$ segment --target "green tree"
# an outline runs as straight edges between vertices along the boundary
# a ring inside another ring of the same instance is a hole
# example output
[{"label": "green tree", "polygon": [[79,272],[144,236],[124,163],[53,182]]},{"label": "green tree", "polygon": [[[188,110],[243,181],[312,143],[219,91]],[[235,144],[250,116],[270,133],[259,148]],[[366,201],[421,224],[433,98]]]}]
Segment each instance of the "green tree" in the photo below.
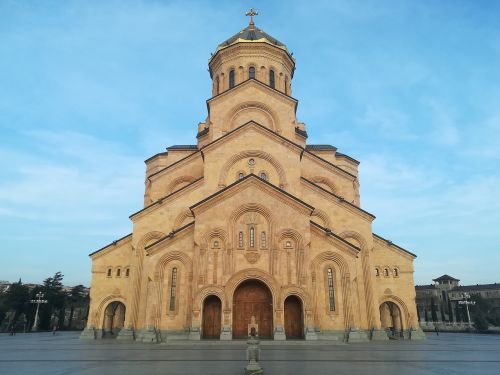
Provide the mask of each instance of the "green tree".
[{"label": "green tree", "polygon": [[436,307],[434,299],[434,297],[432,297],[431,300],[431,314],[432,320],[433,322],[437,322],[438,320],[437,314]]},{"label": "green tree", "polygon": [[7,310],[14,310],[14,316],[12,320],[13,323],[16,322],[19,315],[25,312],[30,296],[29,289],[27,286],[23,285],[21,279],[17,283],[13,283],[5,294],[4,299],[4,303]]},{"label": "green tree", "polygon": [[[63,286],[62,282],[64,275],[58,271],[51,277],[44,280],[42,289],[45,295],[45,299],[49,302],[47,304],[40,308],[40,327],[43,329],[50,329],[52,323],[51,319],[54,313],[58,313],[60,323],[64,318],[65,293],[63,291]],[[63,319],[61,321],[61,315]]]},{"label": "green tree", "polygon": [[67,302],[70,308],[69,322],[67,328],[72,330],[73,317],[75,307],[82,307],[88,297],[86,292],[86,288],[82,285],[75,285],[70,291],[67,296]]}]

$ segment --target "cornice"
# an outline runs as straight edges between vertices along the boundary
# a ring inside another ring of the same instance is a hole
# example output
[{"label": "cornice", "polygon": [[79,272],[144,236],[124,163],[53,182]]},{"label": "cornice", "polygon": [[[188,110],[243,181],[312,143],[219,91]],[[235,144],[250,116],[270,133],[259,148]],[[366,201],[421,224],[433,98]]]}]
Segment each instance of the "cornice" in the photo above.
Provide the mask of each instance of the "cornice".
[{"label": "cornice", "polygon": [[117,245],[121,245],[125,243],[127,241],[131,241],[132,237],[132,233],[126,235],[99,249],[89,254],[90,258],[95,259],[100,256],[104,255],[109,252],[115,249]]},{"label": "cornice", "polygon": [[310,221],[312,231],[322,235],[322,237],[331,243],[347,251],[351,255],[358,258],[358,255],[361,250],[360,248],[350,243],[344,239],[333,233],[329,228],[325,228],[318,224],[313,221]]},{"label": "cornice", "polygon": [[272,195],[277,199],[301,212],[310,216],[314,210],[314,207],[305,202],[300,199],[253,174],[249,174],[242,179],[237,181],[191,206],[190,208],[194,216],[198,213],[203,212],[207,209],[211,208],[213,205],[223,199],[234,195],[241,191],[241,189],[250,186],[254,186],[263,188],[262,191],[273,194]]},{"label": "cornice", "polygon": [[198,150],[190,154],[171,164],[148,176],[147,175],[147,179],[151,179],[152,177],[156,177],[163,173],[164,172],[173,168],[176,168],[181,166],[185,163],[189,161],[189,159],[198,154],[200,154],[200,150]]},{"label": "cornice", "polygon": [[372,222],[376,217],[372,214],[347,201],[342,197],[335,194],[329,191],[309,180],[301,176],[301,181],[308,187],[312,190],[321,192],[324,196],[328,197],[330,201],[334,202],[341,207],[345,208],[370,222]]},{"label": "cornice", "polygon": [[374,233],[373,234],[373,238],[380,243],[386,247],[390,249],[393,249],[398,251],[402,253],[407,257],[411,259],[416,259],[417,255],[395,244],[391,241],[384,238]]},{"label": "cornice", "polygon": [[150,212],[154,209],[161,207],[165,202],[174,198],[181,193],[188,191],[188,189],[195,187],[198,183],[205,178],[202,176],[194,181],[167,195],[158,199],[158,200],[138,211],[129,216],[130,219],[134,220],[141,217]]},{"label": "cornice", "polygon": [[306,149],[304,153],[305,155],[310,157],[310,160],[314,161],[326,167],[338,175],[342,175],[342,177],[348,177],[352,181],[356,180],[357,176],[348,172],[334,164],[324,159],[310,151]]},{"label": "cornice", "polygon": [[159,248],[159,244],[165,244],[166,242],[170,243],[176,240],[183,238],[185,234],[189,233],[188,229],[194,229],[195,222],[193,221],[171,232],[165,236],[145,247],[146,255],[147,256],[154,254]]}]

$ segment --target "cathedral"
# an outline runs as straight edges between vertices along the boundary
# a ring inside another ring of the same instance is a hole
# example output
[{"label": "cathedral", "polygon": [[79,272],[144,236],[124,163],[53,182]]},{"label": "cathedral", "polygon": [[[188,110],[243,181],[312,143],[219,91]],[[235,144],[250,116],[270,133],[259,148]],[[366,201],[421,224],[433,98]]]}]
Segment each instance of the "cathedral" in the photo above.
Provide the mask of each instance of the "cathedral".
[{"label": "cathedral", "polygon": [[198,125],[195,145],[173,145],[146,160],[144,207],[130,216],[132,232],[91,254],[92,266],[91,301],[87,325],[80,338],[87,339],[111,338],[149,342],[177,340],[233,340],[246,338],[252,328],[262,340],[326,340],[344,342],[396,339],[420,339],[424,337],[417,319],[413,273],[414,254],[372,232],[373,215],[360,207],[358,161],[327,144],[308,144],[306,126],[296,118],[298,101],[292,95],[295,60],[285,45],[256,26],[251,11],[248,26],[216,47],[208,62],[213,94],[207,101],[207,119]]}]

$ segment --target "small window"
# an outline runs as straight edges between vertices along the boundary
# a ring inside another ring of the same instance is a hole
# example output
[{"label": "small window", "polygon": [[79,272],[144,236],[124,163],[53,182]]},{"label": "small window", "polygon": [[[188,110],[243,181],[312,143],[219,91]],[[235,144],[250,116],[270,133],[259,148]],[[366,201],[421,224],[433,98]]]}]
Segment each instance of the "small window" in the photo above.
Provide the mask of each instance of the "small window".
[{"label": "small window", "polygon": [[291,242],[292,241],[286,241],[285,246],[287,248],[291,248],[292,247]]},{"label": "small window", "polygon": [[267,174],[265,172],[261,172],[260,174],[260,178],[266,181],[267,181]]},{"label": "small window", "polygon": [[329,300],[329,308],[330,312],[335,310],[334,291],[333,276],[333,272],[331,268],[328,268],[327,271],[328,292]]},{"label": "small window", "polygon": [[235,85],[235,72],[233,68],[229,73],[229,88],[233,88]]},{"label": "small window", "polygon": [[376,268],[375,270],[375,274],[378,278],[380,276],[380,272],[378,268]]},{"label": "small window", "polygon": [[274,70],[270,70],[269,73],[269,85],[271,88],[275,88],[275,75]]},{"label": "small window", "polygon": [[287,96],[288,94],[288,78],[289,77],[285,76],[285,86],[284,91]]},{"label": "small window", "polygon": [[261,248],[266,248],[267,246],[267,241],[266,232],[261,232]]},{"label": "small window", "polygon": [[177,274],[177,268],[173,268],[172,271],[171,278],[170,303],[169,310],[171,311],[175,311],[176,301],[176,294]]},{"label": "small window", "polygon": [[119,267],[116,271],[116,277],[121,277],[121,270]]},{"label": "small window", "polygon": [[255,67],[250,67],[249,70],[249,79],[255,79]]},{"label": "small window", "polygon": [[250,227],[249,234],[249,245],[252,249],[255,245],[255,229],[254,227]]},{"label": "small window", "polygon": [[111,277],[112,275],[112,269],[110,268],[108,268],[107,273],[107,277]]},{"label": "small window", "polygon": [[240,231],[239,234],[238,245],[239,243],[239,248],[243,248],[244,246],[244,235],[242,231]]},{"label": "small window", "polygon": [[244,178],[245,176],[246,175],[242,172],[240,172],[238,176],[238,177],[240,180]]},{"label": "small window", "polygon": [[384,275],[385,277],[389,277],[389,270],[390,269],[386,268],[384,270]]},{"label": "small window", "polygon": [[219,76],[216,77],[215,85],[216,87],[215,86],[216,90],[216,95],[218,95],[220,91],[220,85]]},{"label": "small window", "polygon": [[393,272],[394,270],[394,276],[397,277],[399,276],[399,272],[397,268],[394,268]]},{"label": "small window", "polygon": [[217,241],[216,239],[213,243],[213,248],[218,248],[220,247],[218,239]]},{"label": "small window", "polygon": [[130,275],[130,270],[128,267],[125,271],[125,277],[129,277]]}]

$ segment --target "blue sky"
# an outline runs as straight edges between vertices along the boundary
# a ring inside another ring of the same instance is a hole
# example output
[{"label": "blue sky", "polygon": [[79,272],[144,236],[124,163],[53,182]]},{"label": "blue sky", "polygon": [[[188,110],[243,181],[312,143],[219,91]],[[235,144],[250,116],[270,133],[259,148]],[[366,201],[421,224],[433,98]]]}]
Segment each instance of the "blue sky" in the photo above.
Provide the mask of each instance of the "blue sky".
[{"label": "blue sky", "polygon": [[430,283],[432,278],[448,273],[462,280],[462,284],[500,282],[500,167],[500,26],[498,19],[500,4],[496,1],[411,1],[192,1],[4,1],[0,2],[0,231],[1,242],[0,279],[39,282],[61,269],[67,284],[90,283],[90,261],[86,254],[132,231],[128,216],[142,207],[144,172],[143,160],[173,144],[194,144],[198,122],[206,118],[205,100],[212,94],[206,63],[215,46],[248,24],[244,13],[251,5],[260,10],[256,25],[285,43],[297,60],[292,94],[299,100],[298,118],[306,123],[310,143],[329,143],[360,161],[361,207],[377,215],[373,231],[418,254],[415,264],[416,283]]}]

